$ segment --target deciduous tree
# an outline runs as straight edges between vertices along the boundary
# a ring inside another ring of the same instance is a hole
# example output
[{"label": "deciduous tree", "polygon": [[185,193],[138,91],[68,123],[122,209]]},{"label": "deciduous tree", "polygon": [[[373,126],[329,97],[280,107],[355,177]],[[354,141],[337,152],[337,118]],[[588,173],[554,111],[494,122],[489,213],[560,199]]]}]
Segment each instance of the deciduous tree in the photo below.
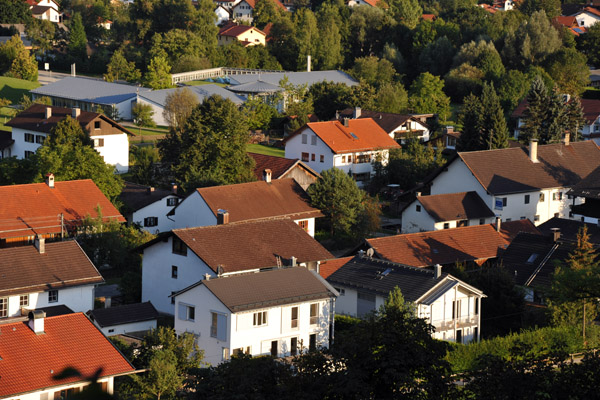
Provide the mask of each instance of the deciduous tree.
[{"label": "deciduous tree", "polygon": [[171,78],[170,72],[171,68],[167,61],[164,57],[154,57],[151,61],[147,71],[144,78],[146,85],[155,90],[163,89],[172,87]]},{"label": "deciduous tree", "polygon": [[410,93],[409,105],[413,112],[418,113],[437,113],[441,121],[446,121],[450,111],[450,98],[443,92],[444,85],[443,81],[438,77],[427,72],[419,75],[417,79],[413,83],[410,88],[409,95]]},{"label": "deciduous tree", "polygon": [[107,72],[104,76],[104,78],[107,82],[111,82],[121,80],[125,80],[129,82],[136,82],[140,80],[141,76],[141,72],[136,67],[135,63],[132,61],[128,61],[125,57],[122,49],[118,49],[113,54],[107,67]]}]

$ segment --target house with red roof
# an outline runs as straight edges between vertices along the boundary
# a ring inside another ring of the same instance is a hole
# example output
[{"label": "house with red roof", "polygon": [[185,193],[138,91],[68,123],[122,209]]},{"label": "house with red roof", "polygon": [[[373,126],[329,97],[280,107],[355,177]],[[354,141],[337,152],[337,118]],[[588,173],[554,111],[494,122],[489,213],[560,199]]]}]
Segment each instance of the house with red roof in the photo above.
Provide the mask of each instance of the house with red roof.
[{"label": "house with red roof", "polygon": [[[582,134],[584,140],[593,140],[600,145],[600,99],[580,99],[581,105],[583,110],[585,125],[580,128],[581,136]],[[518,120],[514,132],[514,137],[518,139],[520,129],[524,124],[525,111],[528,107],[527,99],[525,97],[519,104],[512,114],[511,117]]]},{"label": "house with red roof", "polygon": [[266,34],[257,28],[252,26],[242,25],[235,23],[229,23],[222,27],[219,31],[217,36],[219,45],[227,45],[237,41],[241,43],[245,47],[257,45],[261,45],[265,46],[266,42]]},{"label": "house with red roof", "polygon": [[48,20],[57,23],[62,21],[62,15],[59,10],[59,4],[53,0],[42,0],[38,1],[34,0],[27,0],[26,3],[28,4],[34,18],[44,20]]},{"label": "house with red roof", "polygon": [[379,0],[349,0],[347,4],[349,7],[362,6],[377,7]]},{"label": "house with red roof", "polygon": [[[239,21],[244,21],[250,23],[253,21],[253,11],[256,6],[256,0],[242,0],[233,6],[232,11],[232,16],[234,20]],[[270,0],[274,2],[277,7],[283,11],[287,11],[286,7],[278,0]]]},{"label": "house with red roof", "polygon": [[6,247],[31,243],[40,235],[47,239],[59,238],[74,235],[86,217],[98,218],[98,207],[105,221],[114,220],[120,222],[126,221],[110,201],[100,190],[91,179],[82,180],[54,182],[54,177],[51,173],[47,178],[45,183],[0,186],[0,196],[3,200],[0,210],[0,247]]},{"label": "house with red roof", "polygon": [[[114,394],[114,377],[135,373],[135,368],[121,353],[83,313],[77,313],[48,317],[41,311],[34,311],[29,313],[28,317],[0,324],[0,347],[1,351],[0,372],[0,399],[65,399],[83,391],[89,385],[91,377],[96,377],[100,388],[109,394]],[[80,374],[60,375],[68,368],[75,368]]]},{"label": "house with red roof", "polygon": [[299,158],[315,171],[320,172],[334,167],[349,173],[361,186],[369,181],[374,171],[372,162],[377,160],[386,165],[389,159],[389,149],[400,148],[397,142],[371,118],[363,118],[359,119],[346,119],[342,122],[338,121],[315,122],[306,124],[284,140],[286,158]]},{"label": "house with red roof", "polygon": [[589,6],[580,11],[573,16],[577,19],[578,26],[588,28],[592,26],[600,21],[600,8],[591,6]]},{"label": "house with red roof", "polygon": [[127,172],[129,163],[129,135],[134,135],[130,131],[106,116],[95,112],[83,111],[78,108],[67,108],[51,106],[40,104],[34,104],[16,116],[5,124],[13,129],[11,133],[13,143],[8,149],[9,156],[15,156],[20,159],[31,157],[58,124],[69,116],[77,121],[93,142],[94,149],[101,155],[106,163],[114,166],[118,172]]},{"label": "house with red roof", "polygon": [[260,272],[287,266],[299,266],[318,273],[321,261],[334,258],[327,250],[290,219],[264,219],[256,221],[231,222],[218,225],[184,229],[177,229],[163,234],[139,248],[143,253],[142,276],[142,301],[151,301],[158,311],[174,315],[174,298],[169,298],[173,293],[182,290],[191,284],[204,279],[210,279],[222,276],[233,276],[243,273]]},{"label": "house with red roof", "polygon": [[292,178],[305,190],[321,176],[319,174],[303,162],[297,159],[289,159],[281,157],[267,155],[254,153],[247,154],[255,160],[255,168],[254,170],[257,180],[262,180],[273,179],[281,179]]}]

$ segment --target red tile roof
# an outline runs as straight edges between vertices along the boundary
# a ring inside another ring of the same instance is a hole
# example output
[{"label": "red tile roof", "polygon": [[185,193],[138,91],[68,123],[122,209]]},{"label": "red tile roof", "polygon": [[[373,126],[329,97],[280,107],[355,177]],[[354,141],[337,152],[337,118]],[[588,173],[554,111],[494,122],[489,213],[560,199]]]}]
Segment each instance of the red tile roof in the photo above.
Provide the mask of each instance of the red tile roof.
[{"label": "red tile roof", "polygon": [[229,222],[254,220],[258,219],[287,217],[295,219],[319,217],[323,214],[317,209],[309,205],[310,201],[306,193],[293,178],[272,180],[270,184],[262,181],[239,184],[201,188],[196,190],[206,202],[216,217],[219,209],[223,209],[229,211]]},{"label": "red tile roof", "polygon": [[256,177],[259,181],[263,179],[263,173],[265,169],[270,169],[272,174],[272,179],[279,179],[297,165],[316,177],[319,177],[318,173],[314,171],[304,163],[297,159],[291,159],[254,153],[247,153],[255,160],[255,167],[254,171]]},{"label": "red tile roof", "polygon": [[594,7],[588,7],[584,8],[583,12],[587,12],[596,16],[600,17],[600,10]]},{"label": "red tile roof", "polygon": [[39,292],[73,286],[94,284],[104,282],[103,278],[76,241],[45,243],[45,253],[42,254],[32,245],[0,249],[0,292],[0,296]]},{"label": "red tile roof", "polygon": [[423,20],[434,21],[437,17],[433,14],[422,14],[422,16],[421,16]]},{"label": "red tile roof", "polygon": [[510,243],[519,232],[540,233],[528,219],[501,223],[501,231],[497,233],[495,224],[490,224],[442,230],[399,235],[381,238],[367,239],[368,244],[373,248],[378,256],[386,260],[414,267],[425,267],[437,264],[451,264],[456,262],[479,261],[497,257]]},{"label": "red tile roof", "polygon": [[0,325],[0,380],[0,396],[14,396],[21,393],[29,392],[82,381],[81,377],[73,377],[56,380],[52,378],[68,367],[76,368],[84,377],[92,376],[101,368],[100,377],[106,377],[121,374],[132,373],[135,369],[99,330],[81,313],[44,318],[44,334],[36,334],[28,327],[27,322],[14,322]]},{"label": "red tile roof", "polygon": [[319,274],[325,279],[326,279],[349,261],[355,257],[351,256],[336,259],[328,260],[321,262],[319,266]]},{"label": "red tile roof", "polygon": [[558,24],[562,25],[566,27],[578,27],[578,24],[575,17],[573,16],[557,16],[552,19],[552,21]]},{"label": "red tile roof", "polygon": [[266,36],[266,34],[260,30],[255,27],[251,26],[240,25],[233,23],[231,23],[226,25],[219,30],[218,35],[222,36],[237,37],[250,30],[254,30],[258,33]]},{"label": "red tile roof", "polygon": [[530,161],[527,148],[519,147],[494,150],[467,152],[460,152],[459,156],[484,189],[494,195],[535,191],[540,189],[566,187],[573,186],[590,173],[600,164],[600,148],[592,140],[581,142],[573,142],[568,145],[560,144],[538,145],[538,163]]},{"label": "red tile roof", "polygon": [[[330,253],[293,221],[286,219],[277,219],[248,222],[233,223],[222,225],[173,230],[172,233],[181,239],[188,247],[212,269],[217,273],[217,267],[221,266],[226,273],[253,269],[268,268],[277,266],[277,257],[281,258],[284,264],[292,257],[296,257],[298,263],[320,261],[334,258]],[[161,240],[160,236],[155,241]]]},{"label": "red tile roof", "polygon": [[[365,151],[370,150],[396,148],[400,147],[372,118],[364,118],[362,119],[354,119],[348,120],[348,127],[338,121],[332,121],[309,123],[305,126],[311,130],[335,153],[340,153],[356,151]],[[304,126],[283,141],[285,142],[304,131]]]},{"label": "red tile roof", "polygon": [[51,188],[44,183],[4,186],[0,186],[0,196],[3,200],[0,209],[0,239],[23,237],[38,234],[61,234],[61,223],[60,214],[64,216],[65,228],[70,229],[80,225],[85,216],[97,217],[96,207],[100,206],[104,220],[114,219],[120,222],[125,222],[124,218],[94,183],[91,179],[82,180],[55,182],[55,187]]},{"label": "red tile roof", "polygon": [[[287,11],[287,8],[278,0],[270,0],[274,2],[276,6],[286,11]],[[245,1],[253,10],[256,6],[256,0],[242,0]]]}]

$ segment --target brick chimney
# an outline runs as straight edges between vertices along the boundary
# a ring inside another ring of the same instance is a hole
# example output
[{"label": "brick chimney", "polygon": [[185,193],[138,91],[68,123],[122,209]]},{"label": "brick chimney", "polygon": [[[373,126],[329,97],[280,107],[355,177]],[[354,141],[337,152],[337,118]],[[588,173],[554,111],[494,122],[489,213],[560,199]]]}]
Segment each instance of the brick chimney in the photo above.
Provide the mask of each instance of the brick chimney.
[{"label": "brick chimney", "polygon": [[34,241],[34,245],[40,254],[44,254],[45,252],[45,238],[41,235],[38,234],[35,239]]},{"label": "brick chimney", "polygon": [[52,173],[50,173],[46,175],[46,184],[47,184],[49,188],[54,188],[54,174]]},{"label": "brick chimney", "polygon": [[72,109],[72,118],[76,119],[77,118],[80,116],[80,112],[81,112],[80,108],[75,107],[75,108]]},{"label": "brick chimney", "polygon": [[500,232],[501,228],[501,219],[500,217],[496,217],[496,231],[499,232]]},{"label": "brick chimney", "polygon": [[271,183],[272,173],[271,169],[265,169],[263,172],[263,180],[267,183]]},{"label": "brick chimney", "polygon": [[52,107],[50,106],[46,106],[45,113],[45,119],[47,119],[51,118],[52,114]]},{"label": "brick chimney", "polygon": [[33,310],[28,313],[28,320],[29,318],[28,324],[29,328],[37,335],[44,334],[44,320],[46,316],[45,312],[40,310]]},{"label": "brick chimney", "polygon": [[355,107],[353,113],[353,118],[356,119],[360,118],[362,111],[361,112],[361,107]]},{"label": "brick chimney", "polygon": [[539,161],[537,157],[538,144],[538,140],[536,139],[531,139],[529,147],[529,154],[530,160],[534,163],[538,163]]},{"label": "brick chimney", "polygon": [[217,215],[217,225],[224,225],[229,223],[229,214],[227,210],[219,209]]}]

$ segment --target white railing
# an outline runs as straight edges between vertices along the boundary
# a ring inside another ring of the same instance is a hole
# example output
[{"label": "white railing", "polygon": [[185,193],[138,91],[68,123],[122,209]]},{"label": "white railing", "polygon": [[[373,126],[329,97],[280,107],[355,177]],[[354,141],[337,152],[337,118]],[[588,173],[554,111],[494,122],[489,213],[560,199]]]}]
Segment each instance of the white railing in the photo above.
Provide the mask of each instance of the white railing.
[{"label": "white railing", "polygon": [[446,330],[453,329],[456,323],[456,328],[463,328],[463,327],[476,325],[478,321],[478,315],[470,315],[454,319],[442,320],[435,320],[430,323],[438,330]]},{"label": "white railing", "polygon": [[237,75],[258,74],[265,73],[278,72],[282,73],[287,71],[275,70],[249,69],[243,68],[221,67],[206,69],[172,74],[171,76],[173,85],[183,82],[198,80],[202,80],[224,76]]}]

